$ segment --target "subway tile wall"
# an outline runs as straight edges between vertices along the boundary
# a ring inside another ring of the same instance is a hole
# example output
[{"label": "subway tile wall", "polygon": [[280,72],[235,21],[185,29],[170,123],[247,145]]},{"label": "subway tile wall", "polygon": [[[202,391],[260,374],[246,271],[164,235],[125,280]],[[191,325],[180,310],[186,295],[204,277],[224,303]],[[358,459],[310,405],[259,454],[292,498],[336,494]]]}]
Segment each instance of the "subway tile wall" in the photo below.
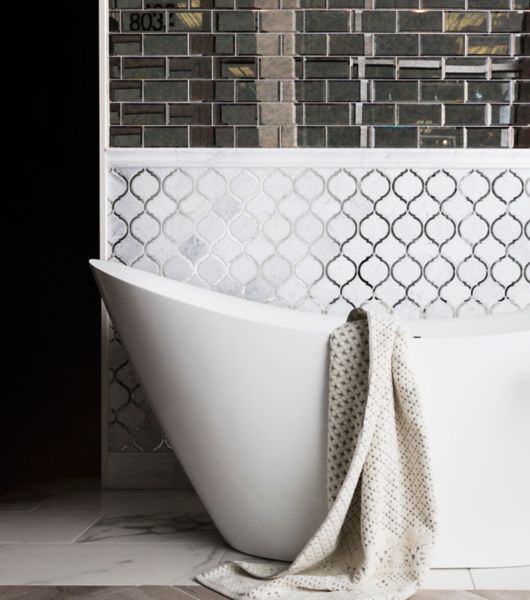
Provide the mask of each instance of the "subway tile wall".
[{"label": "subway tile wall", "polygon": [[109,65],[110,145],[116,147],[348,147],[502,148],[530,147],[530,0],[110,0]]}]

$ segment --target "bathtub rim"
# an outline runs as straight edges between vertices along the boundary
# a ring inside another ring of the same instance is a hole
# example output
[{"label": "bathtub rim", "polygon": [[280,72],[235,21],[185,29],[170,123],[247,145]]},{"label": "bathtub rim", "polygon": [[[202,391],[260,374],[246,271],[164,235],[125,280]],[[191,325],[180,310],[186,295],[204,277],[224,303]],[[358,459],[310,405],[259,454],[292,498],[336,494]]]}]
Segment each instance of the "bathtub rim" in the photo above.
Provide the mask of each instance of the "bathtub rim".
[{"label": "bathtub rim", "polygon": [[[330,332],[345,320],[344,315],[329,315],[285,308],[233,296],[175,280],[164,276],[114,262],[100,259],[89,259],[89,264],[95,276],[98,272],[133,286],[201,309],[246,321],[262,323],[268,325],[311,332]],[[509,312],[469,317],[420,319],[402,320],[403,324],[412,336],[425,338],[468,337],[505,334],[530,331],[530,309],[522,309]]]}]

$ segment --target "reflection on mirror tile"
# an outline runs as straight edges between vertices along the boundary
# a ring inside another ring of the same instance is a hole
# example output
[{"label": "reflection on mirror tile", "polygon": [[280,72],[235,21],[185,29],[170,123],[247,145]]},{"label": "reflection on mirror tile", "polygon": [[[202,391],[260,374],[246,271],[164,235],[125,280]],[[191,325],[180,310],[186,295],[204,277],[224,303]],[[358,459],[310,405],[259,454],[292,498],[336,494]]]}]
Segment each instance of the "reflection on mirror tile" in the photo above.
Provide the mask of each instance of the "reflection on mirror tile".
[{"label": "reflection on mirror tile", "polygon": [[[109,142],[115,146],[208,147],[386,147],[496,147],[522,146],[527,138],[527,108],[530,77],[530,14],[528,0],[417,0],[258,0],[109,0],[109,126],[113,127]],[[488,136],[481,131],[493,127]]]}]

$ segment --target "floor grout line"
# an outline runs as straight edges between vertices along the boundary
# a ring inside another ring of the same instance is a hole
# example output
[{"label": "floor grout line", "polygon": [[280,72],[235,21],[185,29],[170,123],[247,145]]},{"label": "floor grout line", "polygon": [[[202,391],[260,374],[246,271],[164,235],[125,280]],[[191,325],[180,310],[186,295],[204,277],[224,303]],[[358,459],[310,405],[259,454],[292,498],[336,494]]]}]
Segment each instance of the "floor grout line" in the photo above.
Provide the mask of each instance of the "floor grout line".
[{"label": "floor grout line", "polygon": [[478,589],[476,585],[475,581],[473,577],[472,570],[470,567],[468,570],[471,581],[473,586],[473,590],[477,590]]},{"label": "floor grout line", "polygon": [[71,544],[76,543],[79,538],[83,535],[90,529],[99,521],[104,517],[104,514],[100,514],[97,519],[88,526],[71,541],[69,543]]}]

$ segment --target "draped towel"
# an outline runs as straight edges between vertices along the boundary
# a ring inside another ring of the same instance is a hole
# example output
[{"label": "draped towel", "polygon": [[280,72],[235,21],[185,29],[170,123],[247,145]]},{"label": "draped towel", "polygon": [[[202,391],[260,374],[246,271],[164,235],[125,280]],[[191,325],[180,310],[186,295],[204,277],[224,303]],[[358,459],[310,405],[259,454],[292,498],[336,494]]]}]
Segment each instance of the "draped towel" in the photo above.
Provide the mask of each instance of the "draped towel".
[{"label": "draped towel", "polygon": [[407,351],[407,334],[392,316],[354,308],[347,321],[332,332],[330,340],[328,427],[327,486],[329,512],[317,530],[291,564],[274,560],[264,564],[244,561],[230,561],[196,576],[198,582],[232,599],[341,600],[403,600],[411,597],[419,587],[428,569],[435,533],[435,503],[419,395]]}]

